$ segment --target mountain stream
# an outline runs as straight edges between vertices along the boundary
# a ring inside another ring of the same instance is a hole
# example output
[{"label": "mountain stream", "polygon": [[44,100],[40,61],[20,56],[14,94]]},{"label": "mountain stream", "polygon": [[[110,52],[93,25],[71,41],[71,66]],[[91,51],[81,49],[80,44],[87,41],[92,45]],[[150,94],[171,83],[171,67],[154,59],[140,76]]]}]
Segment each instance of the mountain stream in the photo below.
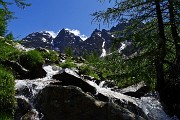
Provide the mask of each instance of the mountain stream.
[{"label": "mountain stream", "polygon": [[[163,110],[163,108],[161,104],[156,97],[153,96],[158,94],[152,94],[145,96],[147,97],[136,98],[130,97],[126,95],[124,95],[118,92],[116,92],[107,87],[103,87],[103,84],[106,82],[102,81],[98,86],[95,82],[87,80],[87,83],[93,86],[97,89],[97,93],[100,93],[109,98],[110,98],[111,101],[109,102],[113,102],[113,98],[120,99],[121,101],[123,97],[124,98],[129,101],[133,103],[137,106],[143,110],[143,111],[147,116],[150,120],[179,120],[175,117],[169,117]],[[35,114],[35,116],[32,116],[31,120],[40,120],[42,119],[38,117],[38,111],[34,108],[33,101],[34,99],[37,95],[40,90],[41,90],[51,82],[55,81],[57,81],[52,79],[52,76],[56,74],[61,70],[59,67],[47,65],[48,66],[44,66],[43,68],[47,73],[46,77],[32,80],[16,80],[15,83],[16,83],[15,86],[16,91],[22,91],[26,90],[26,94],[19,92],[16,94],[16,98],[20,98],[23,99],[30,104],[33,109],[32,110]]]}]

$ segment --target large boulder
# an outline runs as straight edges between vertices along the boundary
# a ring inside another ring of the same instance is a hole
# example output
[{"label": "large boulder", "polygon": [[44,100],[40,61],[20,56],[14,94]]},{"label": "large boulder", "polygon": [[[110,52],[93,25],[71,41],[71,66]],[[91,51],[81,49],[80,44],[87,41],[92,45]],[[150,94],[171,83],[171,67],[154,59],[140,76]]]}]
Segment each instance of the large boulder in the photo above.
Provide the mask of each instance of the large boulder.
[{"label": "large boulder", "polygon": [[38,64],[34,67],[30,69],[26,66],[30,63],[27,60],[23,59],[21,59],[20,62],[21,63],[19,63],[15,61],[11,61],[7,60],[3,61],[0,61],[0,65],[1,64],[13,70],[13,71],[16,76],[16,78],[21,79],[30,79],[41,78],[45,77],[47,73],[46,72],[43,68],[42,66],[44,65],[41,63]]},{"label": "large boulder", "polygon": [[87,83],[86,81],[79,77],[79,75],[78,75],[73,71],[69,69],[65,68],[67,69],[62,70],[59,74],[54,75],[53,78],[54,79],[62,81],[62,84],[65,85],[71,85],[79,87],[85,92],[89,92],[93,94],[97,93],[96,92],[96,89],[92,86]]},{"label": "large boulder", "polygon": [[30,51],[20,56],[19,61],[19,62],[22,66],[28,70],[29,70],[28,75],[27,73],[27,78],[30,79],[42,78],[46,76],[47,73],[46,72],[43,68],[44,61],[40,53],[40,52],[33,50],[35,51],[31,50],[33,51]]},{"label": "large boulder", "polygon": [[130,86],[129,87],[118,90],[118,92],[119,92],[132,97],[136,97],[139,98],[143,96],[149,92],[149,88],[144,82],[143,80],[142,82],[140,82],[134,85]]},{"label": "large boulder", "polygon": [[41,78],[45,77],[47,73],[46,72],[43,68],[42,66],[44,65],[40,64],[36,66],[36,68],[31,69],[28,75],[29,79],[32,79]]},{"label": "large boulder", "polygon": [[29,111],[24,115],[22,116],[20,120],[39,120],[39,116],[37,111],[34,109],[33,109]]},{"label": "large boulder", "polygon": [[36,106],[39,110],[44,116],[44,120],[144,120],[143,118],[138,116],[131,112],[121,107],[116,104],[112,103],[99,101],[95,99],[90,95],[82,91],[79,87],[71,86],[52,85],[48,85],[40,92],[37,98],[36,102]]},{"label": "large boulder", "polygon": [[22,116],[26,114],[26,113],[32,109],[32,108],[29,102],[25,99],[21,97],[18,97],[17,100],[17,105],[15,110],[14,119],[15,120],[20,120]]}]

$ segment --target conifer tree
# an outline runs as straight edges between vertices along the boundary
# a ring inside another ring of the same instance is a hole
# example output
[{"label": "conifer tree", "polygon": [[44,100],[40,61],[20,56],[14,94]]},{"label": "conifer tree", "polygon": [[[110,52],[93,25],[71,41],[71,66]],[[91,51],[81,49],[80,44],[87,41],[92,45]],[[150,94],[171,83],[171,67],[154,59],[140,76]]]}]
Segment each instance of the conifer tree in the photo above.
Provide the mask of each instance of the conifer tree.
[{"label": "conifer tree", "polygon": [[[94,20],[98,21],[102,21],[106,23],[117,22],[126,22],[131,21],[131,26],[128,26],[126,30],[122,31],[125,36],[127,40],[128,39],[132,40],[134,45],[135,44],[141,48],[141,53],[138,57],[140,56],[141,59],[148,56],[153,59],[154,59],[152,65],[155,65],[156,73],[157,85],[157,89],[160,93],[163,89],[162,88],[164,85],[166,77],[165,72],[167,71],[164,66],[168,63],[170,65],[175,63],[172,62],[179,60],[179,42],[180,40],[178,35],[179,31],[178,26],[180,21],[179,17],[180,9],[179,11],[180,1],[176,0],[170,0],[166,1],[158,0],[124,0],[118,1],[120,0],[115,0],[115,6],[104,11],[99,11],[94,13],[93,16],[95,16]],[[173,47],[171,48],[175,48],[175,52],[169,51],[168,49],[169,43],[167,42],[171,41],[173,40],[169,40],[169,38],[174,40],[173,41],[172,45]],[[176,57],[173,59],[166,57],[170,54],[176,54]],[[150,37],[147,39],[142,40],[139,36]],[[170,27],[172,32],[168,33],[167,32],[166,28]],[[152,48],[151,44],[154,43],[154,39],[155,41],[155,45],[152,51]],[[109,0],[110,3],[113,0]],[[151,45],[151,49],[149,46],[148,48],[148,43],[150,47]],[[176,63],[174,64],[180,64],[178,63],[180,62]],[[101,2],[104,0],[100,0]],[[167,35],[171,35],[170,37]],[[120,32],[115,32],[118,33]]]},{"label": "conifer tree", "polygon": [[0,0],[0,36],[3,36],[4,37],[7,31],[7,26],[9,21],[14,18],[13,16],[13,12],[8,9],[8,5],[10,5],[14,3],[20,8],[23,9],[27,6],[30,6],[31,4],[24,3],[26,2],[23,0],[14,0],[11,2],[3,0]]}]

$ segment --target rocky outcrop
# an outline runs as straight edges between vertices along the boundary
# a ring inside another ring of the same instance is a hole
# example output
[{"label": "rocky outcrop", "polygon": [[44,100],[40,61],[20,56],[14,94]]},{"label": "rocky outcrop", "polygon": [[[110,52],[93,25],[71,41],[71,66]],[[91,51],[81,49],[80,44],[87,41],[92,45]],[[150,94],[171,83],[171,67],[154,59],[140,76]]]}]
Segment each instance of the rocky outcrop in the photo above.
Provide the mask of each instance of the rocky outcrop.
[{"label": "rocky outcrop", "polygon": [[46,76],[46,72],[43,68],[42,70],[42,65],[38,65],[38,67],[37,65],[35,69],[34,67],[34,69],[30,71],[28,75],[29,79],[42,78]]},{"label": "rocky outcrop", "polygon": [[47,73],[46,72],[42,67],[43,65],[43,63],[36,63],[36,65],[32,66],[30,66],[30,62],[33,62],[27,59],[29,58],[20,57],[20,61],[19,59],[21,65],[29,71],[27,75],[26,74],[26,78],[31,79],[41,78],[45,77]]},{"label": "rocky outcrop", "polygon": [[139,98],[143,96],[149,92],[149,88],[144,82],[145,81],[140,82],[136,84],[120,90],[118,91],[126,95]]},{"label": "rocky outcrop", "polygon": [[38,112],[34,109],[33,109],[29,111],[24,115],[22,116],[20,120],[39,120]]},{"label": "rocky outcrop", "polygon": [[79,55],[81,51],[80,52],[80,47],[79,45],[81,44],[82,40],[79,36],[77,36],[69,31],[70,30],[64,29],[62,29],[54,39],[53,41],[52,48],[57,51],[64,52],[65,52],[66,47],[67,48],[71,48],[72,49],[74,54]]},{"label": "rocky outcrop", "polygon": [[54,38],[50,35],[51,34],[45,31],[41,31],[43,32],[35,32],[31,34],[30,34],[24,38],[22,40],[22,45],[26,46],[24,47],[33,48],[37,48],[41,47],[51,49],[52,45],[51,43],[53,39]]},{"label": "rocky outcrop", "polygon": [[113,103],[103,102],[95,99],[90,95],[83,92],[79,87],[71,86],[51,85],[49,85],[42,90],[38,97],[37,102],[37,106],[36,106],[43,115],[45,120],[144,120],[143,118],[138,116],[131,112]]},{"label": "rocky outcrop", "polygon": [[86,81],[79,77],[76,73],[71,70],[66,68],[67,69],[62,70],[59,74],[53,76],[53,80],[54,79],[62,81],[62,84],[65,85],[71,85],[79,87],[85,92],[89,92],[93,94],[97,93],[96,92],[96,89],[92,86],[87,83]]},{"label": "rocky outcrop", "polygon": [[32,108],[28,101],[27,100],[20,97],[18,97],[17,100],[17,104],[15,112],[14,120],[20,120],[22,116],[26,114],[27,112],[28,114],[28,110],[29,112]]}]

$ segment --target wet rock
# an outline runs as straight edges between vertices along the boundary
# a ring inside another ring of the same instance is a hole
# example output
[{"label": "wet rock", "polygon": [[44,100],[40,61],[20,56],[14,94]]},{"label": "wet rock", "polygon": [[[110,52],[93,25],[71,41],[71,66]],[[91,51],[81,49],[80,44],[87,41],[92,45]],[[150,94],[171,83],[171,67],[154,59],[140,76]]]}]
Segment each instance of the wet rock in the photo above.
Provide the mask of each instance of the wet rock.
[{"label": "wet rock", "polygon": [[36,66],[37,67],[32,70],[31,69],[28,75],[29,79],[32,79],[41,78],[45,77],[47,73],[46,72],[42,67],[44,65],[40,64]]},{"label": "wet rock", "polygon": [[104,81],[103,85],[102,86],[102,87],[109,88],[115,88],[116,86],[116,84],[112,81]]},{"label": "wet rock", "polygon": [[32,79],[41,78],[45,77],[47,73],[46,72],[43,68],[42,65],[43,67],[43,63],[38,62],[34,65],[33,66],[29,63],[31,62],[33,61],[31,61],[27,58],[22,56],[21,58],[20,56],[20,64],[25,68],[29,70],[27,71],[29,71],[27,75],[26,74],[27,79]]},{"label": "wet rock", "polygon": [[39,120],[38,112],[34,109],[33,109],[29,111],[24,115],[22,116],[20,120]]},{"label": "wet rock", "polygon": [[28,88],[28,86],[23,86],[22,84],[21,88],[16,89],[16,95],[22,95],[28,98],[29,97],[32,95],[32,89]]},{"label": "wet rock", "polygon": [[105,102],[109,102],[109,98],[106,96],[100,93],[96,94],[98,95],[95,95],[96,98],[101,101]]},{"label": "wet rock", "polygon": [[38,96],[36,102],[36,106],[39,110],[44,116],[44,120],[144,120],[143,118],[138,116],[131,112],[113,103],[103,102],[95,99],[91,96],[90,95],[83,92],[79,87],[71,86],[50,85],[44,88]]},{"label": "wet rock", "polygon": [[14,120],[21,120],[19,119],[29,111],[32,109],[32,108],[28,101],[25,99],[19,97],[18,99],[17,97],[17,105],[15,111]]},{"label": "wet rock", "polygon": [[147,114],[146,116],[143,110],[142,109],[142,108],[139,107],[133,103],[128,101],[122,101],[119,99],[113,99],[112,101],[117,104],[128,110],[133,113],[147,119],[148,120]]},{"label": "wet rock", "polygon": [[79,75],[81,75],[83,79],[93,81],[97,83],[97,84],[101,82],[101,81],[96,79],[93,77],[91,77],[87,75],[82,75],[85,73],[81,74]]},{"label": "wet rock", "polygon": [[75,72],[69,69],[65,69],[61,71],[62,72],[58,74],[53,76],[53,80],[54,79],[62,81],[62,84],[65,85],[71,85],[79,87],[85,92],[89,92],[93,94],[97,93],[96,92],[96,89],[92,86],[88,84],[85,80],[81,79]]},{"label": "wet rock", "polygon": [[132,97],[136,97],[139,98],[143,96],[149,92],[149,88],[143,81],[141,82],[136,84],[123,89],[117,91],[119,92]]}]

